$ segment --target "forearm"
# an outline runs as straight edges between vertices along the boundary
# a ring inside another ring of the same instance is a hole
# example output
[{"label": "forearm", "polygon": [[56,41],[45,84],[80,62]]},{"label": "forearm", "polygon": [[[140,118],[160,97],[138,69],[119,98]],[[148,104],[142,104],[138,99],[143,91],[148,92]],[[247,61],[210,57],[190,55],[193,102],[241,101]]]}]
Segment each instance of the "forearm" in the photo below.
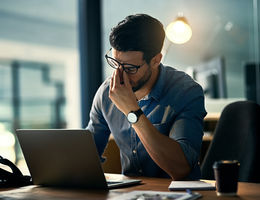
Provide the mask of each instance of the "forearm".
[{"label": "forearm", "polygon": [[137,123],[133,124],[133,128],[134,128],[142,143],[151,157],[157,164],[161,168],[169,174],[173,178],[171,179],[177,180],[182,179],[188,175],[190,171],[190,167],[188,162],[178,142],[175,141],[167,136],[164,135],[159,132],[146,117],[145,115],[141,115]]}]

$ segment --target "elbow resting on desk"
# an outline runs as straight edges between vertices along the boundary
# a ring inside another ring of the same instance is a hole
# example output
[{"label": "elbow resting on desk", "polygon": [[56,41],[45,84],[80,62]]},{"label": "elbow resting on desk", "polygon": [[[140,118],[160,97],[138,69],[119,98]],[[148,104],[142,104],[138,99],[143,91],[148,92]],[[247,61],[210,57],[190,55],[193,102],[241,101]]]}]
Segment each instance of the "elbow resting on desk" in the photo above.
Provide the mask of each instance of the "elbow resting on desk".
[{"label": "elbow resting on desk", "polygon": [[[179,161],[177,162],[175,162],[174,166],[171,165],[169,169],[164,169],[169,175],[172,179],[176,181],[179,180],[185,180],[187,178],[191,171],[191,167],[184,154],[182,151],[183,150],[180,150],[181,154],[180,152],[181,155],[177,156],[179,157]],[[181,146],[176,142],[180,149],[181,149]]]}]

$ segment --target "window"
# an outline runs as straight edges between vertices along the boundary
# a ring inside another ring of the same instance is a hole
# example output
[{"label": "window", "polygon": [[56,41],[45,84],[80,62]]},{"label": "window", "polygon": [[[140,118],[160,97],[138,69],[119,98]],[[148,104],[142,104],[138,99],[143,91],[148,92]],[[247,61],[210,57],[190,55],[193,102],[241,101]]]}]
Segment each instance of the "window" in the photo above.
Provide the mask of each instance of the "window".
[{"label": "window", "polygon": [[[16,128],[38,128],[42,129],[51,128],[76,128],[80,127],[80,104],[78,46],[77,13],[77,1],[73,0],[69,0],[65,2],[62,0],[40,0],[36,1],[32,0],[24,1],[15,0],[11,1],[6,0],[2,0],[0,8],[0,44],[1,48],[0,55],[0,138],[4,138],[11,142]],[[4,142],[0,142],[1,155],[15,161],[19,161],[22,157],[18,143],[8,142],[9,146],[5,146]]]}]

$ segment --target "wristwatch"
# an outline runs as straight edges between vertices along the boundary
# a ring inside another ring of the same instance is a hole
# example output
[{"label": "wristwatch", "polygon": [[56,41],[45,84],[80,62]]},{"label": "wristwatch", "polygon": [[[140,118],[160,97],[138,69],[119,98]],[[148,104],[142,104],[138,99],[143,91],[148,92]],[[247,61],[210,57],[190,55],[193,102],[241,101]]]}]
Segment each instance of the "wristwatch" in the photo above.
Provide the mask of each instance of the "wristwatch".
[{"label": "wristwatch", "polygon": [[127,116],[127,120],[132,124],[136,123],[141,115],[143,114],[143,111],[140,109],[142,108],[138,109],[137,111],[130,111]]}]

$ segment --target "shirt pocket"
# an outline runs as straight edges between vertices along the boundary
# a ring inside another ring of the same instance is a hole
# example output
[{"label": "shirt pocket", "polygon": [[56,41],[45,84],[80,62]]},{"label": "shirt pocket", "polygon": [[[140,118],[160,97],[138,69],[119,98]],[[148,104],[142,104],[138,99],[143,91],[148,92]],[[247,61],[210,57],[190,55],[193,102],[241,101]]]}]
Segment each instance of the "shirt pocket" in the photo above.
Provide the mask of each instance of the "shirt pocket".
[{"label": "shirt pocket", "polygon": [[157,125],[167,125],[169,121],[173,118],[174,113],[174,109],[169,105],[167,106],[157,105],[154,109],[147,114],[147,111],[146,114],[147,118],[149,119],[152,124]]}]

